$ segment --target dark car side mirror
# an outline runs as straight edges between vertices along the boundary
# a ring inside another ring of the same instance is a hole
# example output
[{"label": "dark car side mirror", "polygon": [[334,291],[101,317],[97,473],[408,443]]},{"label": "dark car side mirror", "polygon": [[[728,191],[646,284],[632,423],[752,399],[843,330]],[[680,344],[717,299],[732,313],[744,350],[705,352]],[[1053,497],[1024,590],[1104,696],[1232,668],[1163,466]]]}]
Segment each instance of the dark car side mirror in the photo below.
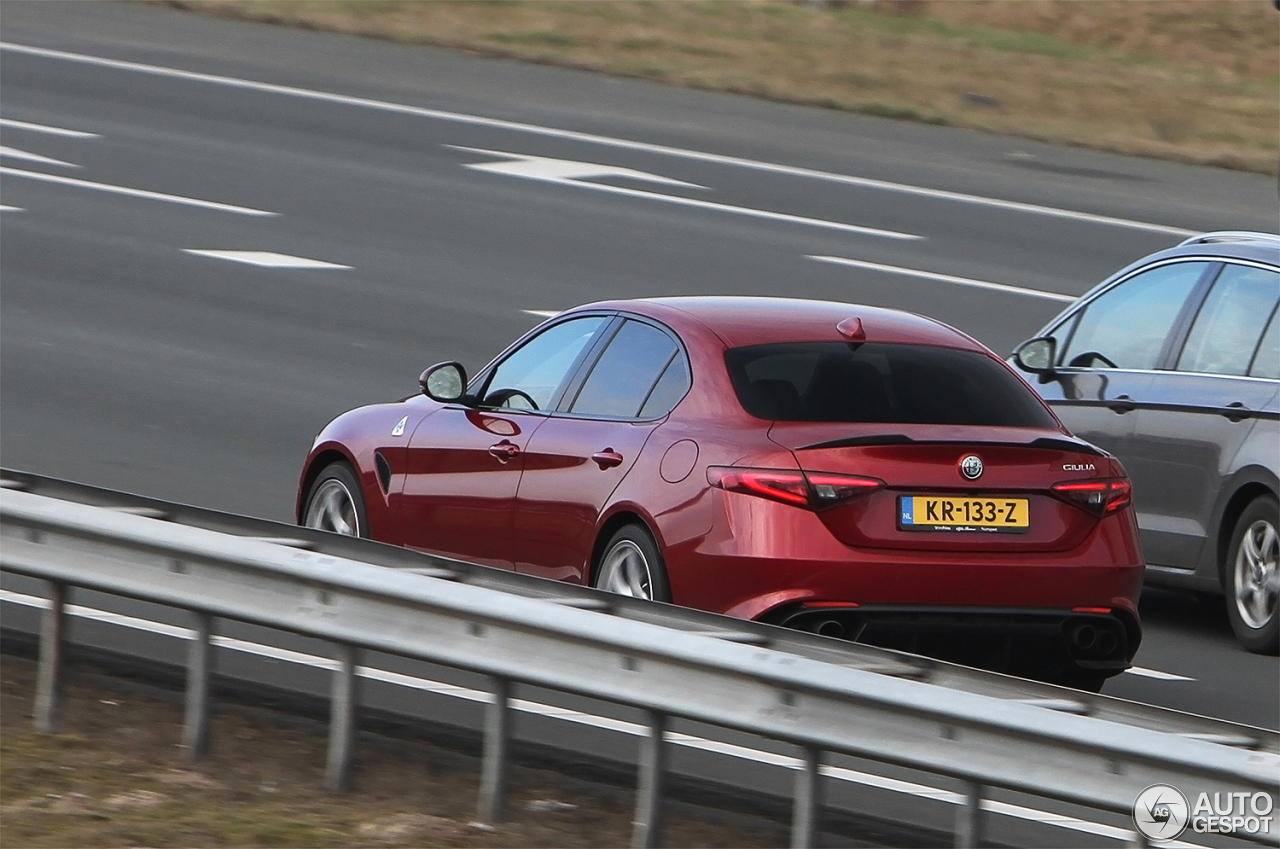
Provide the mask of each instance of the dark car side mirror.
[{"label": "dark car side mirror", "polygon": [[433,400],[443,403],[459,402],[464,399],[467,380],[464,367],[456,361],[450,361],[431,366],[422,372],[419,381],[422,393]]},{"label": "dark car side mirror", "polygon": [[1025,371],[1039,375],[1043,382],[1055,375],[1056,341],[1053,337],[1037,337],[1023,343],[1016,348],[1013,354],[1014,361],[1017,366]]}]

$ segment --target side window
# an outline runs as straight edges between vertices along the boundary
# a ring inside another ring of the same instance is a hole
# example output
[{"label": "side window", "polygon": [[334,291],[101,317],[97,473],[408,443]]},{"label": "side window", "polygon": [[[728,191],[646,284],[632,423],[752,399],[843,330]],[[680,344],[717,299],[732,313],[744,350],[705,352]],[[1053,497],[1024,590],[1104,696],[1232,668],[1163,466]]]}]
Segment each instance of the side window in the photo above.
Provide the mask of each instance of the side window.
[{"label": "side window", "polygon": [[1082,367],[1111,367],[1123,369],[1151,369],[1156,366],[1164,344],[1189,294],[1210,263],[1204,262],[1181,262],[1162,266],[1138,273],[1098,297],[1086,307],[1063,353],[1061,365]]},{"label": "side window", "polygon": [[682,351],[670,362],[650,394],[640,411],[639,417],[643,419],[657,418],[666,415],[683,399],[691,386],[691,379],[688,361]]},{"label": "side window", "polygon": [[1245,375],[1248,371],[1264,329],[1280,298],[1280,274],[1251,266],[1228,264],[1223,269],[1196,317],[1177,365],[1179,371],[1227,375]]},{"label": "side window", "polygon": [[1272,314],[1268,327],[1264,333],[1249,372],[1249,376],[1274,379],[1280,378],[1280,310]]},{"label": "side window", "polygon": [[599,315],[566,321],[553,326],[531,339],[507,357],[493,373],[485,393],[485,405],[521,409],[547,410],[579,358],[597,331],[608,319]]},{"label": "side window", "polygon": [[677,345],[668,334],[650,325],[635,321],[627,321],[610,342],[594,366],[570,409],[574,413],[593,416],[631,418],[636,417],[678,351]]}]

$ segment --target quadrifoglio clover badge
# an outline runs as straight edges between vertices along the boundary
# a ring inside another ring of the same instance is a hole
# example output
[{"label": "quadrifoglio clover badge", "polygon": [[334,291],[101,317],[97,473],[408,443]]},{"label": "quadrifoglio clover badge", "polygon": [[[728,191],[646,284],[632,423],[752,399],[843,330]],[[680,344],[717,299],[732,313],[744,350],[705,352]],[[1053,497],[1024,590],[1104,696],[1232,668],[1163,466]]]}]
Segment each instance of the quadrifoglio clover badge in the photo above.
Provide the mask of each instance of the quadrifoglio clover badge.
[{"label": "quadrifoglio clover badge", "polygon": [[1188,825],[1190,811],[1187,799],[1177,788],[1166,784],[1156,784],[1144,789],[1135,800],[1133,810],[1133,820],[1138,831],[1149,840],[1156,841],[1174,840],[1181,835]]}]

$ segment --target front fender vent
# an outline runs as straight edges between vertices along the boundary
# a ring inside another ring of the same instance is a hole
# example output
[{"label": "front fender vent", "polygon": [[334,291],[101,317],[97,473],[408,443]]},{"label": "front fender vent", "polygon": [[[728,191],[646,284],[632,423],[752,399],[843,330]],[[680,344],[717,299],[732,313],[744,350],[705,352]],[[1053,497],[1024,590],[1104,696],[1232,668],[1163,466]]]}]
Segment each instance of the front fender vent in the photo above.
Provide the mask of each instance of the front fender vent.
[{"label": "front fender vent", "polygon": [[391,467],[389,462],[381,452],[375,452],[375,465],[377,478],[384,496],[388,494],[392,475]]}]

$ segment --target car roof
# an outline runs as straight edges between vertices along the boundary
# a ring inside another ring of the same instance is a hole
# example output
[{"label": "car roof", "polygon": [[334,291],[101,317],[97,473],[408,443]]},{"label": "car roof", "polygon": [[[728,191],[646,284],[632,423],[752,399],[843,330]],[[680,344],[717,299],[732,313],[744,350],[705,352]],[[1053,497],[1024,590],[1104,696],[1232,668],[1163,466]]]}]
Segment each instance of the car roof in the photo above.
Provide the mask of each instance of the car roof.
[{"label": "car roof", "polygon": [[579,309],[606,309],[623,311],[652,318],[668,325],[678,332],[692,325],[698,325],[713,332],[730,348],[780,342],[849,341],[836,330],[836,324],[851,318],[860,318],[867,342],[896,342],[982,350],[982,346],[969,336],[936,320],[904,311],[857,304],[775,297],[723,296],[690,296],[686,297],[663,297],[603,302],[585,306]]},{"label": "car roof", "polygon": [[1218,231],[1205,233],[1185,240],[1177,246],[1144,258],[1143,262],[1168,257],[1202,256],[1215,258],[1251,260],[1280,266],[1280,235],[1246,231]]}]

